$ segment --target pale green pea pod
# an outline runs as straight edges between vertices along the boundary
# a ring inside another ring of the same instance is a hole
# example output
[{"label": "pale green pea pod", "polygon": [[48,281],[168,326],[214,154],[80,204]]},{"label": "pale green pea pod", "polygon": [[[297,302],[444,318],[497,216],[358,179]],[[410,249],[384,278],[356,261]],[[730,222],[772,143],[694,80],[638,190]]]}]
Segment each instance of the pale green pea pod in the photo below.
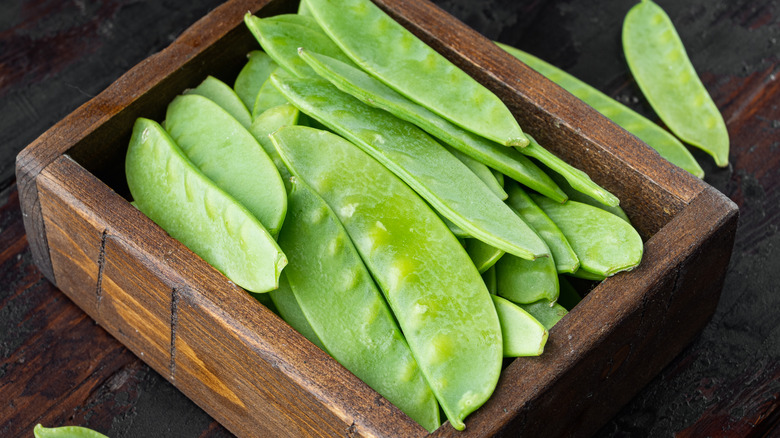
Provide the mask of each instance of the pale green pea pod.
[{"label": "pale green pea pod", "polygon": [[436,141],[412,124],[397,118],[385,111],[368,106],[324,80],[312,78],[283,78],[272,74],[271,79],[285,96],[302,111],[357,145],[401,178],[441,214],[473,237],[509,253],[526,258],[546,257],[549,253],[544,243],[527,224],[499,199],[465,166]]},{"label": "pale green pea pod", "polygon": [[292,188],[289,197],[289,213],[278,240],[290,262],[284,272],[302,312],[330,355],[359,378],[428,430],[432,431],[440,426],[439,406],[391,313],[343,226],[324,200],[299,179],[293,177]]},{"label": "pale green pea pod", "polygon": [[237,94],[250,112],[254,107],[256,98],[263,83],[267,80],[270,75],[278,66],[267,54],[258,50],[248,53],[248,62],[239,73],[236,79],[233,87]]},{"label": "pale green pea pod", "polygon": [[74,426],[66,426],[51,428],[44,427],[40,424],[38,424],[34,427],[33,431],[35,438],[108,438],[107,436],[86,427]]},{"label": "pale green pea pod", "polygon": [[577,278],[594,281],[601,281],[607,278],[607,276],[602,274],[593,273],[588,271],[583,268],[581,268],[576,271],[572,273],[565,274],[572,277]]},{"label": "pale green pea pod", "polygon": [[209,75],[198,87],[186,91],[185,94],[195,94],[203,96],[215,102],[232,116],[246,128],[249,128],[251,121],[251,115],[235,91],[223,82]]},{"label": "pale green pea pod", "polygon": [[287,263],[287,259],[269,233],[252,213],[230,196],[221,190],[188,159],[168,134],[156,122],[139,117],[134,126],[125,162],[125,172],[129,188],[137,208],[171,235],[228,277],[231,281],[252,292],[266,292],[276,288],[280,272]]},{"label": "pale green pea pod", "polygon": [[590,197],[606,206],[615,207],[619,205],[619,199],[614,195],[594,182],[586,173],[570,165],[545,149],[531,136],[527,134],[526,135],[529,140],[529,145],[521,150],[523,154],[530,156],[540,161],[558,177],[550,175],[556,183],[563,177],[571,188]]},{"label": "pale green pea pod", "polygon": [[304,1],[301,1],[297,12],[298,15],[306,16],[310,16],[311,15]]},{"label": "pale green pea pod", "polygon": [[606,276],[610,276],[622,271],[631,270],[640,263],[643,252],[643,243],[637,231],[627,222],[601,209],[571,200],[563,204],[557,204],[541,196],[531,194],[533,199],[556,224],[564,234],[580,260],[580,268],[589,272]]},{"label": "pale green pea pod", "polygon": [[632,74],[647,100],[669,129],[683,141],[703,150],[712,156],[719,167],[728,166],[729,137],[726,125],[720,112],[699,78],[669,17],[658,5],[648,0],[643,0],[630,9],[623,23],[622,39],[625,57]]},{"label": "pale green pea pod", "polygon": [[528,142],[513,115],[498,97],[391,18],[369,0],[306,0],[308,9],[323,29],[357,65],[403,95],[469,131],[505,145],[525,146]]},{"label": "pale green pea pod", "polygon": [[547,216],[521,187],[513,181],[509,181],[506,186],[508,196],[506,203],[529,224],[550,249],[555,266],[558,273],[575,272],[580,266],[579,260],[563,234],[554,222]]},{"label": "pale green pea pod", "polygon": [[519,304],[517,305],[531,315],[548,330],[551,330],[554,325],[568,313],[567,309],[557,303],[551,302],[547,300],[540,300],[536,302],[527,304]]},{"label": "pale green pea pod", "polygon": [[290,188],[289,183],[290,173],[273,144],[269,136],[271,134],[283,126],[296,125],[298,121],[300,114],[299,110],[291,104],[287,103],[268,109],[258,116],[253,122],[249,130],[271,159],[276,167],[285,185],[285,188],[288,192]]},{"label": "pale green pea pod", "polygon": [[544,299],[555,302],[558,298],[559,292],[558,274],[552,257],[533,260],[522,259],[511,255],[505,255],[495,263],[496,275],[496,291],[498,295],[516,303],[529,303]]},{"label": "pale green pea pod", "polygon": [[439,218],[413,190],[379,163],[353,144],[329,132],[291,125],[272,134],[273,141],[291,172],[318,192],[340,219],[395,315],[416,360],[453,427],[459,430],[464,429],[463,419],[486,401],[497,384],[502,362],[502,339],[499,321],[484,282],[461,245]]},{"label": "pale green pea pod", "polygon": [[688,149],[670,133],[648,119],[593,87],[560,69],[534,56],[513,47],[497,43],[502,48],[535,70],[571,93],[620,126],[636,136],[654,149],[665,159],[698,177],[703,179],[704,172]]},{"label": "pale green pea pod", "polygon": [[517,305],[497,295],[491,295],[501,325],[503,344],[503,357],[516,357],[537,356],[541,355],[548,338],[548,332],[544,325],[537,320],[530,314]]},{"label": "pale green pea pod", "polygon": [[452,232],[454,236],[461,239],[470,238],[471,236],[466,232],[446,218],[442,216],[437,213],[448,228]]},{"label": "pale green pea pod", "polygon": [[319,337],[315,332],[302,310],[292,290],[286,277],[286,268],[280,275],[278,288],[266,294],[260,294],[258,295],[268,296],[274,305],[279,315],[286,322],[294,329],[319,348],[326,352],[325,348]]},{"label": "pale green pea pod", "polygon": [[492,266],[486,270],[482,275],[483,280],[490,294],[495,295],[496,293],[496,279],[495,266]]},{"label": "pale green pea pod", "polygon": [[[568,196],[570,200],[590,205],[608,212],[620,218],[629,223],[631,223],[627,215],[619,205],[613,206],[608,206],[588,195],[572,188],[566,180],[560,175],[552,171],[548,173],[555,180],[558,185]],[[546,168],[543,164],[542,168]]]},{"label": "pale green pea pod", "polygon": [[353,65],[348,56],[328,37],[311,17],[305,16],[299,16],[299,20],[310,21],[310,25],[306,26],[278,19],[277,17],[260,18],[247,14],[244,21],[263,49],[282,67],[289,73],[297,77],[316,77],[317,75],[298,55],[298,48],[303,47],[332,57]]},{"label": "pale green pea pod", "polygon": [[505,252],[481,241],[476,239],[468,238],[465,241],[465,248],[469,256],[480,273],[483,273],[494,265],[505,253]]},{"label": "pale green pea pod", "polygon": [[[266,80],[263,84],[258,92],[252,111],[252,119],[255,119],[269,109],[288,103],[288,101],[285,96],[280,93],[270,80]],[[288,74],[283,68],[279,67],[273,72],[276,74]]]},{"label": "pale green pea pod", "polygon": [[470,132],[410,100],[363,71],[332,58],[301,48],[299,54],[318,74],[346,93],[351,95],[368,105],[385,110],[399,118],[416,125],[449,146],[492,168],[496,169],[519,182],[559,202],[563,202],[567,199],[565,194],[541,169],[525,156],[512,148],[505,147]]},{"label": "pale green pea pod", "polygon": [[491,170],[487,166],[467,155],[445,144],[441,144],[473,172],[476,176],[482,180],[485,184],[499,199],[504,200],[507,198],[507,194],[499,183]]},{"label": "pale green pea pod", "polygon": [[206,98],[196,95],[177,96],[169,105],[166,114],[165,127],[173,139],[195,165],[219,187],[244,205],[248,210],[254,214],[272,235],[276,235],[281,227],[286,211],[286,192],[279,173],[271,160],[249,131],[215,103]]}]

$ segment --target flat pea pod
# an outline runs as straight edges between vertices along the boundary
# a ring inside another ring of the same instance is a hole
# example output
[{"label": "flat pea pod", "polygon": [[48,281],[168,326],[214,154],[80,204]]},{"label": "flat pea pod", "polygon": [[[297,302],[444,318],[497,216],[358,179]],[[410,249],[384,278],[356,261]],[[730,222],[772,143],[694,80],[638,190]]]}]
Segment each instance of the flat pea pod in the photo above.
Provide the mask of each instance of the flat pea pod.
[{"label": "flat pea pod", "polygon": [[[270,80],[266,80],[262,85],[259,90],[255,100],[254,106],[252,109],[252,117],[253,121],[268,109],[288,103],[286,97],[280,93]],[[282,67],[278,67],[272,74],[289,74]]]},{"label": "flat pea pod", "polygon": [[505,252],[479,240],[470,238],[465,238],[465,248],[469,256],[480,273],[483,273],[494,265],[505,253]]},{"label": "flat pea pod", "polygon": [[461,152],[445,144],[441,144],[467,167],[500,199],[505,200],[508,196],[501,185],[498,182],[492,171],[484,164]]},{"label": "flat pea pod", "polygon": [[302,111],[357,145],[401,178],[442,215],[473,237],[511,254],[530,259],[548,256],[548,251],[544,243],[527,224],[499,199],[465,166],[436,141],[414,125],[397,118],[385,111],[368,106],[324,80],[313,78],[283,78],[272,74],[271,79],[285,96]]},{"label": "flat pea pod", "polygon": [[257,294],[257,296],[265,296],[269,297],[276,309],[279,315],[286,322],[294,329],[319,348],[326,351],[322,342],[312,327],[302,310],[291,288],[286,276],[286,268],[281,274],[279,278],[278,288],[266,294]]},{"label": "flat pea pod", "polygon": [[252,292],[266,292],[276,288],[280,272],[287,263],[287,259],[270,234],[252,213],[230,196],[220,189],[189,160],[160,125],[150,119],[138,118],[134,125],[126,157],[125,168],[127,183],[137,208],[172,236],[224,274],[236,284]]},{"label": "flat pea pod", "polygon": [[554,325],[558,323],[568,312],[563,306],[557,303],[546,300],[540,300],[536,302],[525,304],[519,304],[517,305],[531,315],[548,330],[552,329]]},{"label": "flat pea pod", "polygon": [[289,259],[289,263],[284,272],[301,310],[328,353],[342,365],[429,431],[440,427],[439,406],[389,308],[366,268],[344,227],[325,201],[302,181],[293,176],[289,202],[289,214],[277,241]]},{"label": "flat pea pod", "polygon": [[250,112],[254,107],[256,98],[261,86],[278,66],[266,53],[256,49],[248,54],[248,60],[237,76],[233,86],[236,93]]},{"label": "flat pea pod", "polygon": [[495,266],[492,266],[486,270],[482,275],[483,280],[490,294],[496,294],[496,281]]},{"label": "flat pea pod", "polygon": [[580,264],[576,254],[563,234],[558,227],[531,198],[517,183],[510,181],[505,185],[508,195],[506,203],[530,225],[539,236],[546,243],[550,250],[558,273],[574,272],[578,269]]},{"label": "flat pea pod", "polygon": [[602,114],[646,143],[654,149],[665,159],[698,177],[703,178],[704,172],[689,150],[673,135],[650,120],[602,92],[560,69],[532,55],[513,47],[500,43],[496,43],[503,49],[586,103]]},{"label": "flat pea pod", "polygon": [[35,438],[108,438],[107,436],[89,428],[78,426],[66,426],[51,428],[47,428],[38,423],[34,428],[33,431]]},{"label": "flat pea pod", "polygon": [[509,255],[505,255],[495,263],[496,275],[496,291],[498,295],[517,303],[529,303],[544,299],[551,301],[556,301],[559,293],[558,275],[553,258],[539,258],[535,260],[527,260]]},{"label": "flat pea pod", "polygon": [[583,268],[581,268],[576,271],[572,273],[567,273],[569,276],[586,280],[595,281],[602,281],[608,277],[603,274],[599,274],[590,272]]},{"label": "flat pea pod", "polygon": [[332,133],[299,126],[288,126],[272,134],[272,139],[291,172],[318,192],[340,219],[395,315],[418,364],[452,426],[459,431],[465,427],[463,419],[487,400],[497,384],[502,362],[502,338],[498,318],[484,282],[461,245],[434,212],[409,186],[355,145]]},{"label": "flat pea pod", "polygon": [[368,105],[385,110],[399,118],[416,125],[449,146],[539,192],[559,202],[563,202],[567,199],[565,194],[540,168],[518,151],[503,146],[465,130],[426,108],[410,100],[363,71],[332,58],[301,48],[299,54],[317,73],[340,89]]},{"label": "flat pea pod", "polygon": [[596,207],[570,200],[563,204],[554,203],[544,197],[531,194],[532,198],[556,224],[564,234],[580,260],[581,269],[608,277],[618,272],[634,269],[640,262],[643,252],[643,243],[638,233],[630,224],[614,215]]},{"label": "flat pea pod", "polygon": [[255,118],[249,130],[271,159],[276,167],[285,185],[285,189],[289,191],[290,187],[289,182],[290,175],[289,171],[279,155],[272,142],[269,135],[283,126],[297,125],[300,115],[299,110],[291,104],[287,103],[270,108]]},{"label": "flat pea pod", "polygon": [[313,18],[306,16],[299,16],[300,20],[310,21],[311,25],[305,26],[276,18],[278,17],[259,18],[250,14],[246,14],[244,21],[263,49],[281,66],[289,73],[298,77],[316,77],[317,75],[298,55],[298,48],[303,47],[338,59],[343,62],[353,64],[350,59],[322,30]]},{"label": "flat pea pod", "polygon": [[514,303],[496,295],[491,295],[501,325],[503,344],[503,357],[515,357],[538,356],[542,354],[548,337],[548,332],[544,325],[537,320],[530,314]]},{"label": "flat pea pod", "polygon": [[594,182],[585,172],[570,165],[542,147],[532,136],[528,135],[529,143],[527,147],[522,149],[522,153],[538,160],[542,163],[549,169],[567,182],[571,188],[590,197],[606,206],[614,207],[619,205],[619,199],[614,195]]},{"label": "flat pea pod", "polygon": [[204,81],[195,88],[186,91],[185,94],[196,94],[207,98],[218,104],[222,108],[232,116],[246,128],[250,127],[251,121],[251,115],[239,97],[232,88],[223,82],[209,75]]},{"label": "flat pea pod", "polygon": [[623,24],[622,39],[625,56],[630,70],[642,92],[657,114],[675,135],[685,142],[703,150],[712,156],[719,167],[728,166],[729,135],[723,118],[698,76],[668,15],[656,4],[649,0],[643,0],[628,11]]},{"label": "flat pea pod", "polygon": [[498,97],[402,26],[369,0],[306,0],[308,9],[323,29],[357,65],[403,95],[467,130],[504,145],[524,146],[528,143],[513,115]]},{"label": "flat pea pod", "polygon": [[166,114],[165,128],[191,161],[219,187],[244,205],[248,210],[254,214],[272,235],[276,235],[282,224],[286,211],[286,192],[279,173],[271,160],[249,131],[215,103],[199,95],[183,95],[177,97],[169,104]]}]

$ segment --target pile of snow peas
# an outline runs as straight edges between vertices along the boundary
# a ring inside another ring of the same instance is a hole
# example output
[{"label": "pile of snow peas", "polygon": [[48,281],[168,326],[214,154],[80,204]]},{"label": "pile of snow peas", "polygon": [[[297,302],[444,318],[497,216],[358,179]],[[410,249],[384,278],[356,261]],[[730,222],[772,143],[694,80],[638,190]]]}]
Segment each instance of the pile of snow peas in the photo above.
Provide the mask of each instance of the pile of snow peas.
[{"label": "pile of snow peas", "polygon": [[429,431],[441,426],[441,411],[456,430],[465,429],[464,418],[484,404],[496,387],[504,357],[540,356],[551,328],[581,299],[563,275],[599,280],[639,265],[644,243],[620,208],[618,199],[583,173],[550,153],[524,131],[498,98],[398,24],[368,0],[304,0],[299,13],[260,18],[247,14],[244,21],[263,49],[252,52],[232,86],[210,76],[169,103],[163,124],[141,117],[135,123],[126,158],[126,174],[134,205],[169,233],[270,308],[301,333]]}]

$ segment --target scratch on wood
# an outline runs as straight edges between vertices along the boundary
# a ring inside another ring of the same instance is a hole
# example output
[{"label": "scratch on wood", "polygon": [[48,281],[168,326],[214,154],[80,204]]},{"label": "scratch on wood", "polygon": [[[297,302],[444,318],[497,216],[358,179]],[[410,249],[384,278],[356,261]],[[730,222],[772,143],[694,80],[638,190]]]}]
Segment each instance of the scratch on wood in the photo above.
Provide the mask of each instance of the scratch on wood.
[{"label": "scratch on wood", "polygon": [[357,431],[357,429],[355,425],[355,422],[353,421],[346,431],[345,436],[347,438],[352,438],[358,436]]},{"label": "scratch on wood", "polygon": [[102,296],[102,285],[103,275],[105,263],[105,250],[108,233],[107,228],[102,231],[100,249],[98,259],[98,272],[96,288],[96,306],[97,312],[99,315]]},{"label": "scratch on wood", "polygon": [[170,362],[169,366],[170,380],[174,380],[176,368],[176,331],[178,319],[178,307],[179,295],[176,288],[171,288],[171,302],[170,331]]}]

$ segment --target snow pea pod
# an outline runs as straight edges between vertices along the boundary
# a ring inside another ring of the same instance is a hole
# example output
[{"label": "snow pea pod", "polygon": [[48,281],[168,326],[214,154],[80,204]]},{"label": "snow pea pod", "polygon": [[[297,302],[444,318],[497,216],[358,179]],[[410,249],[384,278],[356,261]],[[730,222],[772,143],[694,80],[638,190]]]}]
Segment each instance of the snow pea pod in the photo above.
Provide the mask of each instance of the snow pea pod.
[{"label": "snow pea pod", "polygon": [[340,89],[368,105],[386,110],[397,117],[414,124],[453,148],[492,168],[496,169],[519,182],[559,202],[563,202],[568,198],[547,174],[522,154],[512,148],[505,147],[470,132],[410,100],[363,71],[332,58],[304,49],[299,49],[299,54],[319,75],[335,85]]},{"label": "snow pea pod", "polygon": [[491,295],[501,325],[503,342],[503,357],[514,357],[537,356],[541,355],[548,338],[548,330],[530,314],[517,305],[497,295]]},{"label": "snow pea pod", "polygon": [[574,308],[581,300],[581,298],[579,294],[571,283],[563,276],[559,276],[559,281],[560,291],[557,303],[563,306],[565,309],[570,310]]},{"label": "snow pea pod", "polygon": [[272,235],[276,235],[282,224],[286,211],[286,192],[279,173],[271,160],[249,131],[215,103],[199,95],[184,95],[176,97],[169,105],[166,114],[165,128],[191,161],[219,187],[238,200],[259,219]]},{"label": "snow pea pod", "polygon": [[384,111],[366,105],[324,80],[313,78],[283,78],[272,74],[271,79],[285,96],[302,111],[357,145],[401,178],[441,214],[473,237],[509,253],[526,258],[546,257],[548,253],[546,246],[527,224],[489,190],[473,173],[436,141],[412,124],[399,119]]},{"label": "snow pea pod", "polygon": [[483,280],[490,294],[496,294],[496,283],[495,266],[492,266],[486,270],[482,275]]},{"label": "snow pea pod", "polygon": [[261,86],[278,66],[267,54],[258,50],[248,53],[248,61],[238,74],[233,87],[237,94],[245,105],[247,109],[251,111],[254,106],[256,98]]},{"label": "snow pea pod", "polygon": [[280,274],[278,288],[266,294],[259,294],[270,298],[280,316],[286,322],[294,329],[319,348],[326,352],[325,348],[319,337],[315,332],[302,310],[294,294],[286,277],[286,269]]},{"label": "snow pea pod", "polygon": [[[280,93],[270,80],[266,80],[262,85],[258,92],[252,111],[252,119],[259,117],[262,113],[271,108],[288,103],[286,97]],[[289,74],[282,67],[278,67],[272,74]]]},{"label": "snow pea pod", "polygon": [[558,273],[569,272],[575,272],[580,266],[579,260],[566,238],[557,226],[516,182],[509,181],[506,186],[508,196],[506,203],[530,225],[550,249]]},{"label": "snow pea pod", "polygon": [[66,426],[51,428],[44,427],[40,424],[38,424],[34,427],[33,431],[35,438],[108,438],[107,436],[86,427],[74,426]]},{"label": "snow pea pod", "polygon": [[465,426],[462,420],[486,401],[494,389],[499,376],[502,360],[501,329],[489,294],[479,274],[461,245],[439,218],[409,186],[355,145],[332,133],[299,126],[287,126],[272,134],[271,138],[291,172],[318,192],[337,215],[386,298],[426,379],[453,427],[461,431]]},{"label": "snow pea pod", "polygon": [[189,161],[170,136],[155,121],[139,118],[135,123],[127,153],[125,164],[127,183],[137,208],[174,237],[241,287],[254,292],[266,292],[276,288],[279,274],[287,263],[287,259],[269,233],[252,213],[220,189]]},{"label": "snow pea pod", "polygon": [[532,136],[527,135],[529,142],[528,147],[521,149],[522,153],[537,159],[556,174],[566,180],[569,186],[573,189],[588,196],[609,207],[614,207],[619,205],[619,199],[614,195],[594,182],[585,172],[572,166],[559,158],[538,144]]},{"label": "snow pea pod", "polygon": [[677,138],[653,122],[621,103],[564,71],[534,56],[508,45],[497,43],[503,49],[589,105],[602,114],[646,143],[654,149],[665,159],[698,177],[703,179],[704,172],[691,153]]},{"label": "snow pea pod", "polygon": [[277,241],[289,259],[289,263],[284,272],[301,310],[329,354],[351,372],[428,430],[432,431],[440,426],[439,406],[390,311],[339,219],[322,198],[298,178],[293,178],[289,201],[289,214]]},{"label": "snow pea pod", "polygon": [[568,313],[567,309],[557,303],[546,300],[540,300],[536,302],[527,304],[518,304],[518,306],[531,315],[548,330],[551,330],[554,325]]},{"label": "snow pea pod", "polygon": [[658,115],[674,134],[684,141],[703,150],[712,156],[719,167],[728,166],[729,135],[723,118],[698,76],[668,15],[656,4],[649,0],[643,0],[628,11],[623,24],[622,39],[625,56],[630,70],[642,92]]},{"label": "snow pea pod", "polygon": [[273,162],[277,169],[285,185],[285,190],[290,191],[289,180],[290,174],[272,142],[269,135],[283,126],[295,125],[298,121],[300,114],[299,110],[291,104],[287,103],[268,109],[258,116],[253,122],[249,130],[266,152]]},{"label": "snow pea pod", "polygon": [[[611,213],[629,223],[631,223],[627,215],[619,205],[613,206],[608,206],[588,195],[571,187],[564,177],[554,172],[550,171],[549,173],[551,177],[565,193],[566,193],[570,200],[584,203]],[[546,169],[546,165],[541,165],[542,169]]]},{"label": "snow pea pod", "polygon": [[304,47],[351,64],[353,63],[334,42],[328,37],[311,17],[301,16],[299,18],[311,22],[310,26],[304,26],[287,21],[277,19],[276,17],[260,18],[247,14],[244,21],[263,49],[281,66],[291,74],[298,77],[316,77],[317,75],[298,55],[297,51],[299,47]]},{"label": "snow pea pod", "polygon": [[491,170],[486,165],[459,151],[445,144],[441,144],[467,167],[500,199],[505,200],[508,196],[501,186]]},{"label": "snow pea pod", "polygon": [[323,29],[357,65],[403,95],[469,131],[505,145],[525,146],[528,142],[513,115],[498,97],[395,21],[369,0],[306,0],[308,9]]},{"label": "snow pea pod", "polygon": [[581,269],[597,274],[611,276],[618,272],[633,269],[641,261],[643,250],[643,243],[638,233],[630,224],[614,215],[596,207],[570,200],[563,204],[558,204],[540,196],[531,194],[532,198],[556,224],[566,237],[580,260]]},{"label": "snow pea pod", "polygon": [[576,271],[572,273],[567,273],[569,276],[586,280],[595,281],[601,281],[607,278],[607,276],[602,274],[593,273],[588,271],[583,268],[581,268]]},{"label": "snow pea pod", "polygon": [[465,238],[465,248],[477,269],[481,273],[483,273],[494,265],[505,253],[505,252],[479,240],[470,238]]},{"label": "snow pea pod", "polygon": [[558,275],[553,258],[540,258],[531,261],[509,255],[505,255],[495,263],[496,275],[496,291],[498,295],[516,303],[529,303],[544,299],[555,302],[558,298],[559,290]]},{"label": "snow pea pod", "polygon": [[232,116],[246,128],[250,127],[251,121],[251,116],[248,110],[233,89],[223,82],[209,75],[198,87],[186,91],[185,94],[196,94],[207,98],[218,104],[222,108]]}]

